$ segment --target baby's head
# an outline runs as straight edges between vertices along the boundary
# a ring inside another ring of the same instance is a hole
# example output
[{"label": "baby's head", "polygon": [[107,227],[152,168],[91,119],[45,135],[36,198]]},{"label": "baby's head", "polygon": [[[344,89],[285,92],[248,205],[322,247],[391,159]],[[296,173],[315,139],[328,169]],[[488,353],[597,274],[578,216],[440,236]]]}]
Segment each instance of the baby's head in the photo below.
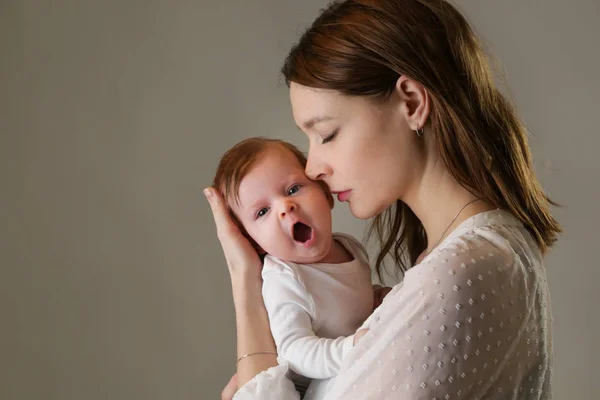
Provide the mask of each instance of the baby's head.
[{"label": "baby's head", "polygon": [[221,191],[228,204],[234,221],[260,252],[269,254],[284,260],[300,263],[311,263],[318,262],[328,255],[332,245],[332,230],[331,209],[334,203],[328,188],[325,183],[308,179],[305,174],[306,158],[295,146],[283,141],[264,138],[250,138],[239,143],[225,153],[219,164],[213,184],[215,188]]}]

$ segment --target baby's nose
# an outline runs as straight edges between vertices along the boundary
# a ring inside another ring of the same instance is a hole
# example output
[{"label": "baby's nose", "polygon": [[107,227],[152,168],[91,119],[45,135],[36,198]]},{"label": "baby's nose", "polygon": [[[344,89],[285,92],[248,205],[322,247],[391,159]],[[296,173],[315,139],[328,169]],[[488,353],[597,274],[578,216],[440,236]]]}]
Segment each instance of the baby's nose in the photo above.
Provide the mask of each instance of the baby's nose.
[{"label": "baby's nose", "polygon": [[297,207],[295,203],[290,201],[285,201],[281,207],[280,216],[283,217],[287,214],[288,214],[296,210]]}]

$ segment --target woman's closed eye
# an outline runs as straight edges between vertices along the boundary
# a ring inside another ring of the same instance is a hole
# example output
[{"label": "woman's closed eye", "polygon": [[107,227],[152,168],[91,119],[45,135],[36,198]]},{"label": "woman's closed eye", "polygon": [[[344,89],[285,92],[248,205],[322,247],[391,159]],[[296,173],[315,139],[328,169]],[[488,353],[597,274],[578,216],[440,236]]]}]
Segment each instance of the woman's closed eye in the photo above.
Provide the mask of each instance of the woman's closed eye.
[{"label": "woman's closed eye", "polygon": [[325,144],[331,142],[337,135],[339,131],[338,128],[331,133],[322,139],[321,144]]}]

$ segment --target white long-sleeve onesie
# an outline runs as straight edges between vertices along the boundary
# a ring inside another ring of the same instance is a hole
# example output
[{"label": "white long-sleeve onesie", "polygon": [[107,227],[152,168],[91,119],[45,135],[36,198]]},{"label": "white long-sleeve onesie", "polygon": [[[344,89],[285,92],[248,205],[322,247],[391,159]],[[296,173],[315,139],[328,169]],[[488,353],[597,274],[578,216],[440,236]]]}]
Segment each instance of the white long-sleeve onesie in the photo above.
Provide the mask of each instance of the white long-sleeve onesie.
[{"label": "white long-sleeve onesie", "polygon": [[371,282],[371,273],[366,253],[360,243],[348,235],[334,234],[333,238],[347,249],[354,257],[353,261],[337,264],[320,263],[312,264],[299,264],[280,260],[271,256],[266,256],[262,273],[263,281],[263,295],[277,349],[280,356],[287,361],[292,371],[307,378],[325,379],[335,376],[338,372],[344,358],[353,346],[354,333],[373,311],[373,292]]}]

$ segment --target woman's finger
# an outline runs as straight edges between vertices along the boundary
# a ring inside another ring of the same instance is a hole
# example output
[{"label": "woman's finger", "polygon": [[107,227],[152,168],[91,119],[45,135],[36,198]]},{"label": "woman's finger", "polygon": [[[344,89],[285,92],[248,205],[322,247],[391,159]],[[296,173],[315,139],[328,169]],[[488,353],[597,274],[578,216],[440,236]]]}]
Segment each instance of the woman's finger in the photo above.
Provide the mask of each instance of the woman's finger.
[{"label": "woman's finger", "polygon": [[229,238],[235,237],[239,234],[239,230],[232,220],[228,210],[227,205],[222,196],[218,191],[211,187],[204,189],[204,193],[210,205],[213,214],[218,236],[221,241],[231,239]]},{"label": "woman's finger", "polygon": [[353,344],[356,345],[360,340],[369,330],[370,329],[362,329],[357,332],[356,333],[354,337]]},{"label": "woman's finger", "polygon": [[387,295],[392,289],[393,288],[385,287],[378,287],[374,292],[374,309],[378,308],[382,303],[384,299]]},{"label": "woman's finger", "polygon": [[237,391],[238,390],[238,386],[237,373],[232,376],[232,377],[226,386],[223,390],[221,394],[221,400],[232,400],[234,395]]},{"label": "woman's finger", "polygon": [[251,276],[260,276],[260,268],[262,264],[255,249],[254,249],[249,241],[240,231],[240,230],[233,221],[226,203],[221,194],[215,188],[209,187],[204,192],[212,210],[217,231],[217,235],[221,244],[230,273],[236,275],[239,273],[245,274],[250,271]]}]

